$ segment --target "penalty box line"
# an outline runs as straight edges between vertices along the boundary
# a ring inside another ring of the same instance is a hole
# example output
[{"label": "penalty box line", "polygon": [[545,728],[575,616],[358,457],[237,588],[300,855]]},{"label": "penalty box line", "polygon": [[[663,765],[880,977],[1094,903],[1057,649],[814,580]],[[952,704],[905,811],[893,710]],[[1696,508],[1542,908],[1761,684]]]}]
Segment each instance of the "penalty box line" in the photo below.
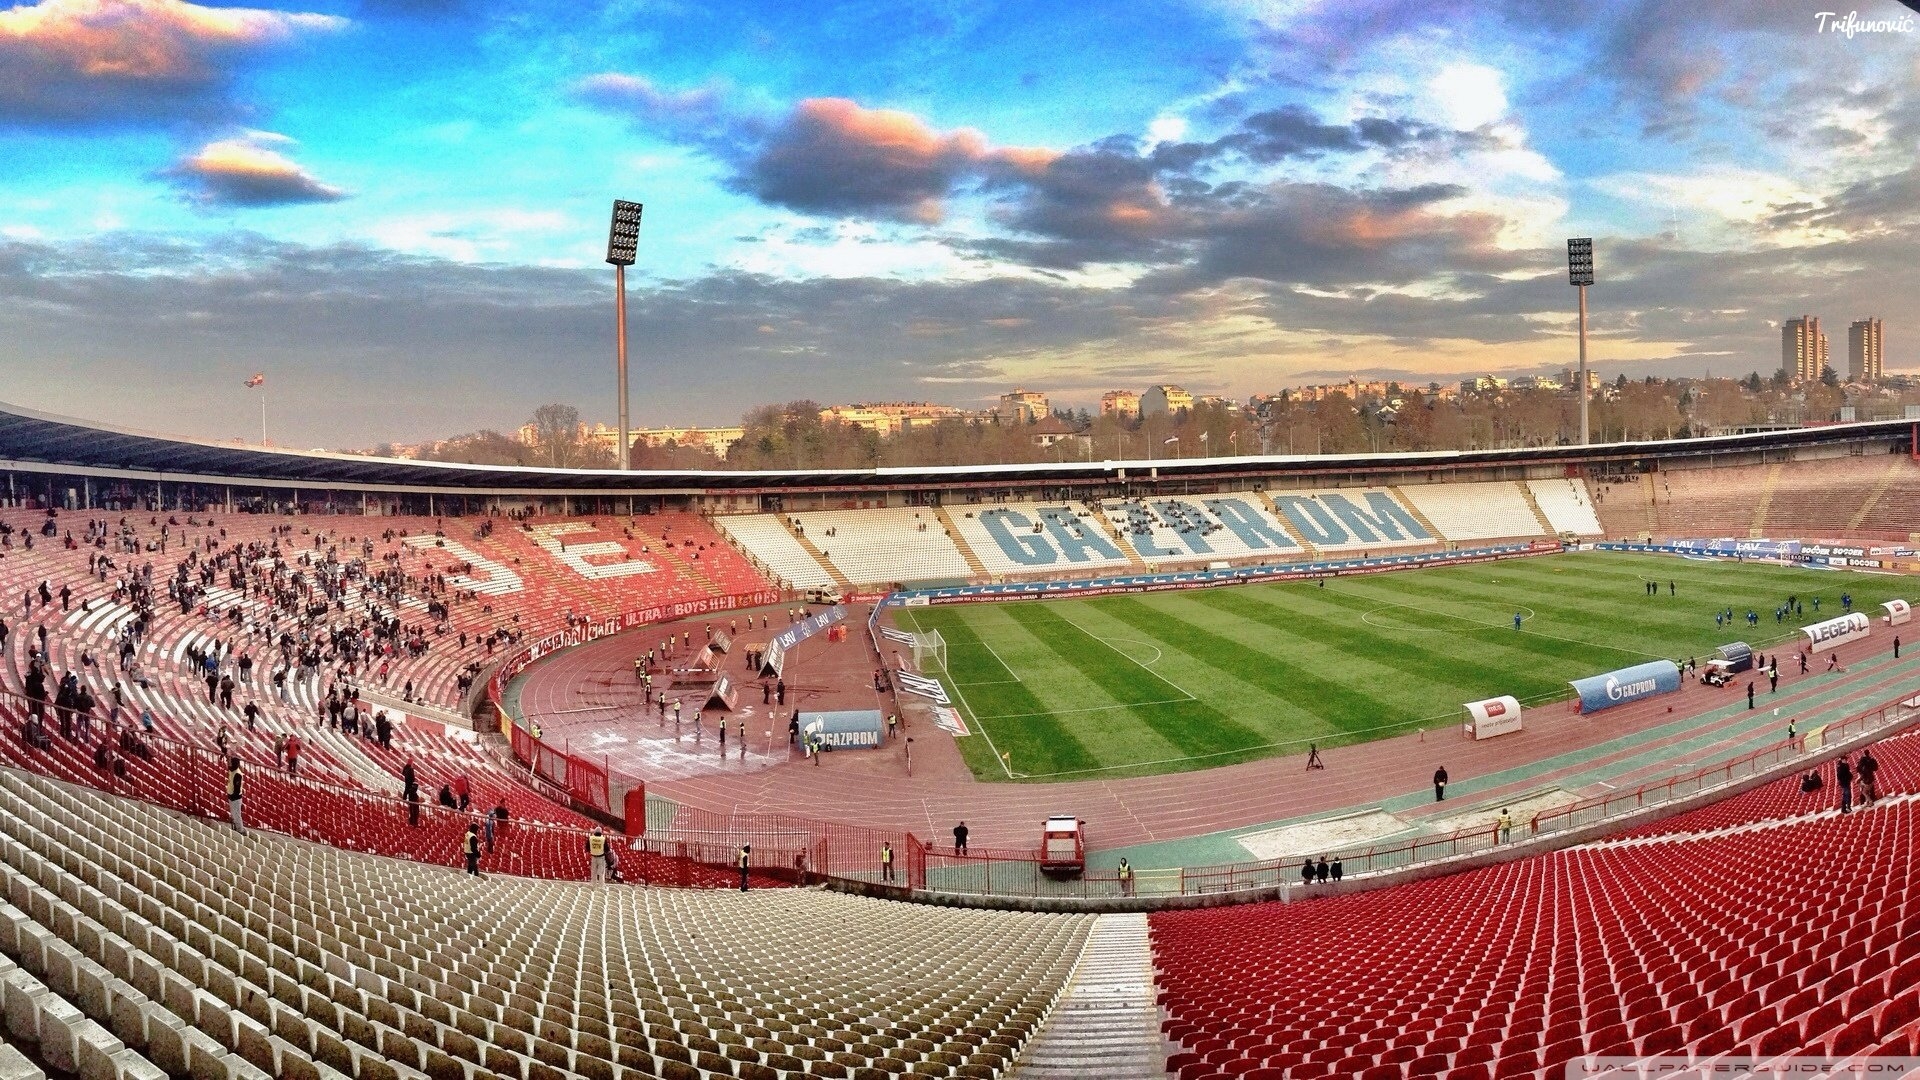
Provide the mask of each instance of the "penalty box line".
[{"label": "penalty box line", "polygon": [[[1097,642],[1139,667],[1155,679],[1184,695],[1184,701],[1199,701],[1198,697],[1158,672],[1151,667],[1121,650],[1110,641],[1092,633],[1062,612],[1054,612],[1057,616],[1088,638]],[[1171,702],[1141,703],[1144,704],[1158,704]],[[1100,711],[1098,710],[1069,710],[1073,711]]]}]

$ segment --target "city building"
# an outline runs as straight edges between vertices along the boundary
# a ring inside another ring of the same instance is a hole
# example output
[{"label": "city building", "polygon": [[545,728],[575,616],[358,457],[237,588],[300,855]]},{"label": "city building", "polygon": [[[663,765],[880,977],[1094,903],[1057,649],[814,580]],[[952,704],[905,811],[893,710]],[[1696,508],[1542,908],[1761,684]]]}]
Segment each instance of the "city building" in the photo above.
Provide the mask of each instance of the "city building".
[{"label": "city building", "polygon": [[1029,423],[1049,414],[1049,401],[1046,394],[1017,388],[1011,392],[1000,396],[994,411],[1003,422],[1016,422]]},{"label": "city building", "polygon": [[1138,416],[1141,408],[1141,394],[1128,390],[1111,390],[1104,393],[1100,400],[1100,415],[1105,416],[1112,416],[1124,418]]},{"label": "city building", "polygon": [[672,427],[640,429],[630,432],[636,445],[659,447],[670,444],[681,447],[701,447],[711,452],[717,457],[724,460],[733,444],[744,437],[744,429],[738,426],[710,428]]},{"label": "city building", "polygon": [[1078,445],[1086,441],[1075,424],[1054,415],[1047,414],[1032,422],[1025,430],[1032,442],[1041,447],[1053,447],[1056,443],[1069,442]]},{"label": "city building", "polygon": [[1852,322],[1848,332],[1849,363],[1848,380],[1859,383],[1874,383],[1883,379],[1883,322],[1878,316]]},{"label": "city building", "polygon": [[1140,397],[1140,411],[1143,416],[1166,414],[1176,415],[1190,411],[1194,403],[1193,395],[1179,386],[1162,384],[1150,388]]},{"label": "city building", "polygon": [[866,403],[830,406],[819,413],[822,421],[836,421],[868,429],[883,437],[889,437],[902,431],[935,424],[945,420],[969,419],[973,414],[956,407],[920,402],[899,403]]},{"label": "city building", "polygon": [[1803,315],[1786,321],[1782,329],[1782,356],[1781,375],[1794,382],[1810,382],[1820,380],[1828,365],[1828,338],[1821,332],[1819,317]]}]

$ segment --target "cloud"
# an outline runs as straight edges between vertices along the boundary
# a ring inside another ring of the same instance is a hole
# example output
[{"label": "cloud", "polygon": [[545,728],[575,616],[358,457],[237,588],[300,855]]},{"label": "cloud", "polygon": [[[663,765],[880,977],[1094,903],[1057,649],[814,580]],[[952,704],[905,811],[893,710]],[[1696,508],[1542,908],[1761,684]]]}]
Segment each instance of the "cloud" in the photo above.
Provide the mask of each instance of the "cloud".
[{"label": "cloud", "polygon": [[764,202],[806,212],[833,215],[859,215],[930,224],[941,221],[946,197],[962,184],[998,174],[1035,175],[1058,156],[1052,151],[1028,148],[991,148],[982,134],[969,128],[940,133],[912,114],[903,111],[866,108],[845,98],[804,99],[742,163],[732,185]]},{"label": "cloud", "polygon": [[683,90],[665,89],[646,76],[609,72],[588,76],[572,86],[573,97],[602,110],[629,117],[641,128],[682,142],[707,143],[717,148],[725,146],[724,131],[740,121],[728,104],[724,85],[716,82]]},{"label": "cloud", "polygon": [[233,110],[226,94],[234,64],[263,48],[346,26],[346,20],[333,16],[262,9],[205,7],[180,0],[46,0],[36,5],[0,10],[0,124],[40,126],[119,124],[220,116]]},{"label": "cloud", "polygon": [[346,191],[323,184],[304,168],[270,147],[290,145],[292,140],[274,133],[250,132],[241,137],[212,142],[164,172],[186,199],[205,208],[249,208],[336,201],[349,197]]}]

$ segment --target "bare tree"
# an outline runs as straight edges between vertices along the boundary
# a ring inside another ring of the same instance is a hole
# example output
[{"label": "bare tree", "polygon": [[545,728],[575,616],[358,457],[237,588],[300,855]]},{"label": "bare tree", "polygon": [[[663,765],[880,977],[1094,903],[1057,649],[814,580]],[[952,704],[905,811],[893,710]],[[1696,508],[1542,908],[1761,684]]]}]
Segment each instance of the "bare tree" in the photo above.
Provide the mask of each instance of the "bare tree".
[{"label": "bare tree", "polygon": [[582,457],[582,430],[577,408],[570,405],[551,403],[535,408],[531,421],[535,430],[535,446],[543,464],[561,468],[577,467]]}]

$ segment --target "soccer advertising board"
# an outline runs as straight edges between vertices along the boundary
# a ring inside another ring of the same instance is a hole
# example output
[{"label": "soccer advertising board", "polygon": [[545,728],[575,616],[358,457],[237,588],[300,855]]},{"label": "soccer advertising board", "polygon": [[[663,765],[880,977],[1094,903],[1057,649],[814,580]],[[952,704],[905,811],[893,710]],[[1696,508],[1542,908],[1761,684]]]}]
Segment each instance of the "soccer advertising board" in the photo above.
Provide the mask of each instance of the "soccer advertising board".
[{"label": "soccer advertising board", "polygon": [[1809,651],[1816,654],[1871,635],[1872,620],[1862,612],[1854,612],[1839,617],[1802,627],[1801,632],[1807,635]]}]

